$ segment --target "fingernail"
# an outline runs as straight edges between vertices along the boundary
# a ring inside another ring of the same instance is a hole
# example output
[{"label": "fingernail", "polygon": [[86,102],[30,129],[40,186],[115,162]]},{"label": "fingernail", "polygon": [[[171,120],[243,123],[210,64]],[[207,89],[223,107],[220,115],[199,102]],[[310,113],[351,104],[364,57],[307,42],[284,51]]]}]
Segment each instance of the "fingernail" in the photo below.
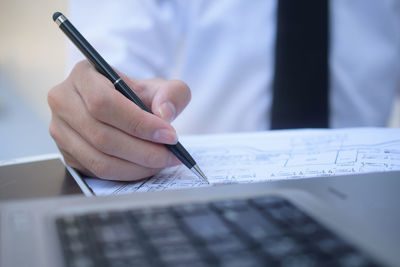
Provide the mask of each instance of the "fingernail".
[{"label": "fingernail", "polygon": [[171,151],[168,163],[168,166],[175,166],[181,164],[181,161],[174,156],[174,155]]},{"label": "fingernail", "polygon": [[170,102],[168,101],[160,105],[159,110],[158,110],[162,119],[163,119],[166,121],[170,122],[174,120],[176,114],[176,110],[174,105]]},{"label": "fingernail", "polygon": [[178,140],[177,137],[176,133],[174,131],[166,129],[160,129],[155,132],[153,136],[153,139],[155,142],[167,144],[176,144]]}]

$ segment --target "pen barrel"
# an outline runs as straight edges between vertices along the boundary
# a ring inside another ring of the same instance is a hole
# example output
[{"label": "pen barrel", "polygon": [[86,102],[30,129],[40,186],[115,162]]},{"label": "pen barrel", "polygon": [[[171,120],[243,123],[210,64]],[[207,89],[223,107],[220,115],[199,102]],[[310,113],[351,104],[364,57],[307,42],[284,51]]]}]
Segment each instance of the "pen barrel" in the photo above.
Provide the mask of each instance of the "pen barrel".
[{"label": "pen barrel", "polygon": [[178,142],[178,143],[174,145],[170,145],[166,144],[165,146],[181,161],[184,165],[190,169],[195,165],[196,165],[196,163],[187,150],[182,146],[180,142]]},{"label": "pen barrel", "polygon": [[70,20],[66,20],[58,26],[66,35],[76,46],[85,56],[92,64],[97,70],[112,82],[113,82],[120,78],[119,76],[109,65],[100,55],[90,44],[69,21]]},{"label": "pen barrel", "polygon": [[152,113],[151,111],[144,103],[132,90],[121,78],[114,86],[116,89],[117,90],[127,98],[133,102],[137,105],[142,109],[150,113]]}]

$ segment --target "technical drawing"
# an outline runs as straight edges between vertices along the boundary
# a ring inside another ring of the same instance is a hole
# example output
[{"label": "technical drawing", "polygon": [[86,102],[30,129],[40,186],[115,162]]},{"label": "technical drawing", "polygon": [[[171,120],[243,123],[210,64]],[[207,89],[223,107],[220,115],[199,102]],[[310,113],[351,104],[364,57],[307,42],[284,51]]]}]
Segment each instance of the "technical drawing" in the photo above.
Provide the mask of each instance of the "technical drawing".
[{"label": "technical drawing", "polygon": [[[197,136],[185,138],[186,146],[210,180],[211,184],[236,183],[246,183],[287,179],[296,179],[323,176],[341,175],[368,172],[400,170],[400,129],[366,128],[353,129],[327,130],[303,130],[241,134],[210,136]],[[104,185],[107,189],[106,193],[102,191],[102,186],[94,180],[89,180],[89,186],[103,194],[118,194],[138,191],[143,192],[204,186],[208,186],[182,165],[165,169],[151,178],[144,181],[125,183],[109,182],[113,185]]]}]

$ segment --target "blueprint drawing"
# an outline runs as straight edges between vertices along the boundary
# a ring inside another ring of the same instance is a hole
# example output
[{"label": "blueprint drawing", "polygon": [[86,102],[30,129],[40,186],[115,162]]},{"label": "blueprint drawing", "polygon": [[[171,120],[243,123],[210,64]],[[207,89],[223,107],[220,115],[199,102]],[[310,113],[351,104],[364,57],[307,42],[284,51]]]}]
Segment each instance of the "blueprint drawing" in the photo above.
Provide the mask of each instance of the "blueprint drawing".
[{"label": "blueprint drawing", "polygon": [[[211,185],[229,183],[246,183],[287,179],[300,179],[319,176],[343,175],[368,172],[400,170],[400,129],[380,128],[351,128],[349,129],[302,130],[289,130],[213,135],[182,136],[180,141],[190,152],[209,179]],[[85,179],[96,195],[104,195],[154,191],[205,186],[209,186],[195,176],[192,172],[182,165],[163,169],[160,173],[148,179],[136,182],[124,182],[106,181],[94,178]]]}]

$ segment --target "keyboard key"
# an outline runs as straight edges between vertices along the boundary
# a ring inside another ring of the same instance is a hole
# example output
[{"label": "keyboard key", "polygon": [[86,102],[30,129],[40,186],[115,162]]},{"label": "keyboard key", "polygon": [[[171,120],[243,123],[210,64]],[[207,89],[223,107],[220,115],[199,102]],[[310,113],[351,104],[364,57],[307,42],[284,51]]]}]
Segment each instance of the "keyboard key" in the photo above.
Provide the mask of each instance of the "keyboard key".
[{"label": "keyboard key", "polygon": [[78,227],[74,225],[70,227],[67,227],[64,232],[69,238],[79,237],[82,233]]},{"label": "keyboard key", "polygon": [[65,218],[61,218],[57,219],[56,224],[58,229],[60,233],[64,235],[68,238],[74,238],[78,237],[82,234],[82,230],[78,223],[73,216],[69,216],[64,219]]},{"label": "keyboard key", "polygon": [[223,238],[231,234],[231,231],[225,223],[214,213],[209,212],[208,214],[204,214],[189,216],[182,218],[182,220],[186,226],[190,229],[193,234],[199,238],[204,241],[208,241],[216,239]]},{"label": "keyboard key", "polygon": [[113,243],[105,244],[100,248],[102,248],[103,254],[104,257],[109,260],[116,259],[130,259],[144,256],[145,255],[142,249],[138,244],[130,242],[126,242],[117,244]]},{"label": "keyboard key", "polygon": [[122,256],[122,254],[118,244],[116,243],[107,243],[102,245],[101,244],[102,257],[106,258],[110,260],[115,259],[117,259]]},{"label": "keyboard key", "polygon": [[75,255],[68,259],[67,264],[68,267],[94,267],[95,265],[95,264],[92,258],[90,258],[90,256],[83,254],[75,254]]},{"label": "keyboard key", "polygon": [[291,205],[285,205],[276,208],[272,208],[265,211],[271,216],[271,217],[280,222],[289,225],[297,224],[301,224],[309,220],[311,218],[297,208]]},{"label": "keyboard key", "polygon": [[314,246],[320,251],[328,255],[336,255],[351,250],[351,247],[348,245],[342,240],[329,234],[325,235],[324,235],[319,238],[315,239]]},{"label": "keyboard key", "polygon": [[281,259],[281,263],[280,266],[285,267],[309,267],[320,266],[324,266],[323,264],[319,263],[317,259],[314,255],[308,254],[297,254],[293,255],[289,255]]},{"label": "keyboard key", "polygon": [[264,263],[260,262],[256,254],[250,251],[244,251],[240,252],[224,254],[220,255],[219,262],[219,266],[224,267],[252,267],[265,266],[265,261]]},{"label": "keyboard key", "polygon": [[158,253],[161,260],[161,261],[169,263],[178,262],[186,262],[186,263],[198,261],[201,258],[198,252],[193,246],[186,244],[184,245],[173,245],[161,247],[158,248]]},{"label": "keyboard key", "polygon": [[270,237],[275,236],[282,235],[281,229],[272,222],[262,215],[257,210],[253,208],[248,209],[243,211],[227,211],[222,213],[225,218],[237,227],[248,236],[255,240],[261,240]]},{"label": "keyboard key", "polygon": [[102,225],[94,226],[94,232],[97,240],[101,242],[113,242],[122,241],[133,240],[137,237],[136,236],[131,227],[129,224],[122,222],[120,223],[114,223],[107,225]]},{"label": "keyboard key", "polygon": [[328,232],[325,229],[321,227],[321,225],[313,221],[308,221],[301,224],[297,224],[291,225],[291,229],[298,234],[308,239],[318,236],[324,235]]},{"label": "keyboard key", "polygon": [[74,240],[70,240],[69,245],[69,247],[68,247],[71,253],[80,253],[85,251],[87,247],[86,244],[79,239],[72,239]]},{"label": "keyboard key", "polygon": [[212,253],[218,256],[219,254],[224,253],[234,252],[246,250],[247,249],[247,245],[241,240],[236,237],[232,236],[228,236],[228,237],[218,240],[214,240],[214,241],[207,244],[206,245],[207,249]]},{"label": "keyboard key", "polygon": [[188,243],[189,241],[187,237],[183,234],[181,230],[177,228],[173,228],[165,231],[160,231],[148,232],[147,234],[149,238],[150,243],[154,246],[158,246],[171,245]]},{"label": "keyboard key", "polygon": [[285,256],[293,254],[300,253],[301,251],[301,245],[297,243],[297,241],[289,237],[281,237],[277,238],[270,238],[262,241],[262,248],[263,252],[267,254],[270,257],[277,259],[279,259]]},{"label": "keyboard key", "polygon": [[176,227],[176,223],[175,220],[172,215],[166,212],[162,212],[158,211],[160,212],[146,213],[141,213],[143,214],[137,213],[135,214],[135,218],[138,224],[143,228],[148,231],[159,230]]},{"label": "keyboard key", "polygon": [[186,216],[198,215],[205,214],[209,213],[210,209],[208,205],[208,204],[201,203],[197,203],[195,204],[190,204],[180,205],[173,208],[173,209],[178,215],[183,217]]},{"label": "keyboard key", "polygon": [[149,260],[144,258],[134,258],[130,259],[115,259],[104,262],[106,267],[134,267],[132,266],[148,267],[153,266]]}]

